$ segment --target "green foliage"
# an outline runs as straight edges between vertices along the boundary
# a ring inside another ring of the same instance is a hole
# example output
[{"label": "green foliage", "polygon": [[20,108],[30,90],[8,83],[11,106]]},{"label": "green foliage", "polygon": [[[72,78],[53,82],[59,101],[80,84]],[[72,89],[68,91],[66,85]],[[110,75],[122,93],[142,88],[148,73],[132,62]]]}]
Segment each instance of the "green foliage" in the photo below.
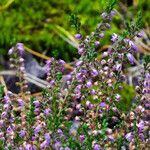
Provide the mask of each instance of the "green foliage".
[{"label": "green foliage", "polygon": [[[107,1],[108,3],[104,0],[99,0],[95,1],[87,0],[78,1],[70,0],[59,1],[51,0],[43,0],[45,1],[39,0],[34,1],[28,0],[21,1],[19,0],[2,0],[0,3],[0,8],[5,8],[0,10],[0,54],[5,55],[7,54],[7,50],[18,42],[23,42],[27,46],[32,49],[41,52],[46,52],[47,55],[56,57],[57,59],[60,58],[64,59],[69,62],[77,53],[75,49],[72,45],[66,44],[66,41],[58,36],[55,32],[55,25],[59,25],[71,34],[73,35],[75,33],[70,26],[69,21],[69,15],[72,21],[71,21],[75,26],[78,32],[80,30],[83,35],[87,34],[94,30],[96,24],[99,20],[99,12],[104,10],[105,5],[108,12],[112,10],[117,1],[115,0],[111,1],[111,0]],[[121,28],[119,25],[121,20],[118,16],[114,20],[114,24],[111,31],[109,31],[109,35],[113,32],[121,33]],[[144,21],[144,25],[150,19],[149,12],[143,12],[144,16],[138,15],[140,16],[137,20],[137,26],[140,26],[139,22],[141,16]],[[141,1],[138,7],[144,10],[149,10],[149,0],[147,1]],[[136,12],[134,7],[131,6],[130,9],[133,14]],[[101,44],[103,45],[107,43],[109,39],[109,37]],[[123,14],[128,16],[128,12]],[[77,18],[74,14],[77,14]],[[78,21],[80,17],[80,23]],[[81,30],[80,28],[80,24],[81,22]],[[120,8],[120,6],[118,10],[122,8]]]},{"label": "green foliage", "polygon": [[122,98],[119,104],[117,104],[118,108],[123,111],[127,111],[131,108],[133,97],[134,99],[135,93],[134,87],[127,84],[124,84],[123,86],[123,90],[121,90],[119,94],[120,94]]},{"label": "green foliage", "polygon": [[2,85],[0,85],[0,98],[2,98],[4,93],[4,86]]}]

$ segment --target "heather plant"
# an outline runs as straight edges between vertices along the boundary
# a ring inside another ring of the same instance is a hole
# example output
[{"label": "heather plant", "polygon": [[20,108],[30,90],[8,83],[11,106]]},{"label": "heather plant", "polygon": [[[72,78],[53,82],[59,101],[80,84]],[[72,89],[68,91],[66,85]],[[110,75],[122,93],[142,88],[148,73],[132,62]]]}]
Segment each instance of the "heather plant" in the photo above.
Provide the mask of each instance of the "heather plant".
[{"label": "heather plant", "polygon": [[[98,55],[97,49],[101,46],[101,41],[103,40],[106,33],[105,31],[110,29],[112,18],[117,13],[112,9],[116,1],[112,1],[105,11],[101,15],[101,22],[97,25],[96,30],[84,38],[80,31],[80,24],[74,15],[72,22],[77,29],[77,33],[75,37],[79,42],[78,51],[80,58],[76,60],[74,70],[66,75],[64,72],[65,61],[52,58],[46,62],[47,82],[49,83],[46,89],[44,89],[41,96],[33,97],[28,90],[27,82],[24,78],[25,74],[24,62],[23,58],[24,52],[24,47],[22,43],[18,43],[16,46],[9,50],[10,60],[12,69],[17,70],[16,74],[19,79],[17,84],[20,88],[20,92],[17,96],[9,91],[4,97],[0,97],[1,101],[0,110],[1,114],[0,121],[0,143],[1,149],[38,150],[38,149],[73,150],[97,150],[106,149],[110,150],[117,149],[149,149],[149,141],[150,137],[149,124],[147,116],[150,104],[150,75],[149,56],[146,56],[143,61],[143,64],[139,65],[139,62],[134,58],[135,53],[138,53],[138,48],[132,40],[135,36],[141,38],[143,33],[140,31],[141,23],[141,12],[133,23],[127,23],[127,30],[121,35],[113,34],[111,38],[111,47],[106,51],[102,53],[101,58],[97,57]],[[133,89],[132,96],[127,97],[120,94],[126,89],[128,82],[128,78],[125,72],[129,65],[138,65],[141,67],[141,73],[138,79],[138,83]],[[125,111],[120,108],[124,103],[123,99],[127,99],[131,102],[129,108]]]}]

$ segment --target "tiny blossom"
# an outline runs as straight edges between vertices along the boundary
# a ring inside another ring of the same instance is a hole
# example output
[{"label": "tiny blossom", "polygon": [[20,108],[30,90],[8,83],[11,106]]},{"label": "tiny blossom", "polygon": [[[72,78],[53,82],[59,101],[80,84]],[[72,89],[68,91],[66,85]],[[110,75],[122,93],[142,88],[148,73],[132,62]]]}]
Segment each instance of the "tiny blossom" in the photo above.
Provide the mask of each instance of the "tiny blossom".
[{"label": "tiny blossom", "polygon": [[32,103],[36,106],[34,107],[40,107],[40,102],[37,100]]},{"label": "tiny blossom", "polygon": [[98,41],[96,41],[95,44],[96,47],[99,47],[100,46],[100,42]]},{"label": "tiny blossom", "polygon": [[118,35],[114,33],[113,34],[111,40],[112,42],[116,42],[118,39]]},{"label": "tiny blossom", "polygon": [[24,47],[23,43],[17,43],[17,45],[16,46],[19,51],[21,56],[24,54]]},{"label": "tiny blossom", "polygon": [[34,133],[37,134],[41,131],[41,126],[39,125],[34,129]]},{"label": "tiny blossom", "polygon": [[25,137],[26,133],[26,131],[25,130],[21,130],[19,133],[19,135],[21,138]]},{"label": "tiny blossom", "polygon": [[104,36],[104,33],[100,33],[99,36],[101,38],[105,37]]},{"label": "tiny blossom", "polygon": [[66,148],[63,150],[72,150],[68,147],[64,147]]},{"label": "tiny blossom", "polygon": [[131,64],[134,64],[134,58],[132,54],[130,52],[129,54],[128,52],[127,57]]},{"label": "tiny blossom", "polygon": [[107,23],[105,24],[108,29],[112,28],[111,27],[111,25]]},{"label": "tiny blossom", "polygon": [[82,35],[80,34],[76,34],[75,37],[76,39],[80,40],[82,37]]},{"label": "tiny blossom", "polygon": [[88,80],[86,84],[86,85],[88,88],[92,87],[92,80]]},{"label": "tiny blossom", "polygon": [[78,54],[82,55],[84,52],[85,51],[84,48],[78,48]]},{"label": "tiny blossom", "polygon": [[84,135],[80,135],[79,138],[81,144],[84,140],[85,138],[85,136]]},{"label": "tiny blossom", "polygon": [[102,102],[98,105],[101,107],[106,107],[106,103],[104,102]]},{"label": "tiny blossom", "polygon": [[125,136],[126,139],[131,142],[133,138],[133,136],[131,132],[129,134],[128,132]]},{"label": "tiny blossom", "polygon": [[61,147],[61,143],[58,141],[56,141],[54,145],[54,147],[56,150],[60,150],[58,149]]},{"label": "tiny blossom", "polygon": [[98,75],[98,71],[96,69],[92,69],[91,74],[94,78],[95,77]]},{"label": "tiny blossom", "polygon": [[14,48],[11,48],[8,52],[9,55],[12,55],[14,51]]},{"label": "tiny blossom", "polygon": [[48,108],[44,110],[44,114],[47,116],[50,114],[51,110],[52,109]]},{"label": "tiny blossom", "polygon": [[130,40],[128,40],[128,42],[131,47],[134,51],[138,51],[138,47]]},{"label": "tiny blossom", "polygon": [[76,63],[76,67],[78,67],[82,65],[83,63],[83,61],[79,60],[81,61],[77,61]]},{"label": "tiny blossom", "polygon": [[99,144],[94,144],[94,146],[93,150],[100,150],[101,148]]},{"label": "tiny blossom", "polygon": [[115,97],[116,101],[120,101],[121,97],[119,94],[115,94],[117,95]]}]

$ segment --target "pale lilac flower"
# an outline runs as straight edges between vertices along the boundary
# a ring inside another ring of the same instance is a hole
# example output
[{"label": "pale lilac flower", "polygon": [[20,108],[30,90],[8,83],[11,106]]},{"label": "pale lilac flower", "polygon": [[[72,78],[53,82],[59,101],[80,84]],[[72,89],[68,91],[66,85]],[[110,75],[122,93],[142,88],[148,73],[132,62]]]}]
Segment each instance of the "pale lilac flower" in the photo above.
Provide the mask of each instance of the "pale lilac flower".
[{"label": "pale lilac flower", "polygon": [[96,47],[99,47],[100,46],[100,42],[98,41],[96,41],[95,44]]},{"label": "pale lilac flower", "polygon": [[100,33],[99,36],[101,38],[105,37],[104,36],[104,33]]},{"label": "pale lilac flower", "polygon": [[17,43],[16,46],[19,51],[20,55],[22,56],[24,53],[24,47],[23,43]]},{"label": "pale lilac flower", "polygon": [[118,35],[114,33],[113,34],[111,40],[112,42],[116,42],[118,39]]},{"label": "pale lilac flower", "polygon": [[39,124],[34,130],[34,134],[38,134],[41,130],[41,126]]},{"label": "pale lilac flower", "polygon": [[83,61],[79,60],[81,61],[77,61],[76,63],[76,67],[78,67],[82,65],[83,63]]},{"label": "pale lilac flower", "polygon": [[14,48],[12,48],[8,51],[8,55],[12,55],[14,51]]},{"label": "pale lilac flower", "polygon": [[49,142],[47,142],[46,140],[44,141],[40,144],[40,147],[41,149],[46,148],[49,146]]},{"label": "pale lilac flower", "polygon": [[76,39],[80,40],[82,37],[82,35],[80,34],[76,34],[75,37]]},{"label": "pale lilac flower", "polygon": [[61,143],[58,141],[56,141],[54,145],[54,147],[56,150],[60,150],[58,149],[61,147]]},{"label": "pale lilac flower", "polygon": [[40,107],[40,102],[37,100],[32,103],[36,106],[34,107]]},{"label": "pale lilac flower", "polygon": [[101,107],[106,107],[106,103],[104,102],[102,102],[98,105]]},{"label": "pale lilac flower", "polygon": [[66,148],[63,150],[72,150],[68,147],[64,147]]},{"label": "pale lilac flower", "polygon": [[45,140],[50,142],[50,134],[48,133],[46,133],[44,134]]},{"label": "pale lilac flower", "polygon": [[50,114],[51,110],[52,109],[48,108],[44,110],[44,114],[47,116]]},{"label": "pale lilac flower", "polygon": [[92,80],[88,80],[86,84],[86,85],[88,88],[92,87]]},{"label": "pale lilac flower", "polygon": [[116,101],[120,101],[121,97],[119,94],[116,94],[115,99]]},{"label": "pale lilac flower", "polygon": [[78,48],[78,54],[81,55],[85,52],[84,48]]},{"label": "pale lilac flower", "polygon": [[131,64],[134,64],[135,60],[134,62],[134,58],[132,54],[131,53],[127,53],[127,57]]},{"label": "pale lilac flower", "polygon": [[93,150],[101,150],[101,148],[99,144],[94,144],[94,146]]},{"label": "pale lilac flower", "polygon": [[91,73],[92,77],[96,77],[98,75],[98,71],[96,69],[92,69]]},{"label": "pale lilac flower", "polygon": [[132,133],[130,132],[131,133],[127,133],[125,136],[125,137],[130,143],[132,141],[133,137]]},{"label": "pale lilac flower", "polygon": [[26,144],[26,145],[25,149],[28,150],[32,150],[32,145],[30,144]]},{"label": "pale lilac flower", "polygon": [[19,135],[21,138],[25,137],[26,133],[26,131],[25,130],[21,130],[19,133]]},{"label": "pale lilac flower", "polygon": [[138,51],[138,47],[130,40],[128,40],[128,42],[131,47],[134,51]]},{"label": "pale lilac flower", "polygon": [[85,136],[84,135],[80,135],[79,138],[81,144],[84,140],[85,138]]},{"label": "pale lilac flower", "polygon": [[18,101],[18,105],[21,107],[24,106],[24,101],[21,99],[16,100]]}]

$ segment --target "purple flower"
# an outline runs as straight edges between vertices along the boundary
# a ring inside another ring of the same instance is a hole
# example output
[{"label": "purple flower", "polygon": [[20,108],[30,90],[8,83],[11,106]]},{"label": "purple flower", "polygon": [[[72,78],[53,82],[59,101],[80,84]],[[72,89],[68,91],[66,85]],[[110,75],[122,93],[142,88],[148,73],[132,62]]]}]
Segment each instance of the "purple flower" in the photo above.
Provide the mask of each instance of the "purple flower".
[{"label": "purple flower", "polygon": [[32,145],[30,144],[26,144],[26,145],[25,149],[28,150],[32,150]]},{"label": "purple flower", "polygon": [[145,124],[143,120],[142,119],[139,123],[138,125],[137,123],[137,127],[138,127],[140,131],[144,129],[144,124]]},{"label": "purple flower", "polygon": [[46,133],[44,134],[45,140],[50,142],[50,134],[48,133]]},{"label": "purple flower", "polygon": [[88,80],[86,84],[86,85],[89,89],[92,85],[92,80]]},{"label": "purple flower", "polygon": [[122,67],[122,64],[116,64],[114,67],[115,70],[117,71],[121,71]]},{"label": "purple flower", "polygon": [[44,110],[44,114],[47,116],[50,114],[51,110],[52,109],[48,108]]},{"label": "purple flower", "polygon": [[115,97],[116,101],[120,101],[121,97],[119,94],[115,94],[117,95]]},{"label": "purple flower", "polygon": [[93,88],[90,92],[91,95],[95,95],[96,93],[96,92]]},{"label": "purple flower", "polygon": [[104,33],[100,33],[99,36],[101,38],[105,37],[104,36]]},{"label": "purple flower", "polygon": [[34,134],[38,134],[41,130],[41,126],[39,124],[34,130]]},{"label": "purple flower", "polygon": [[2,120],[0,120],[0,127],[1,129],[4,125],[4,121]]},{"label": "purple flower", "polygon": [[24,107],[24,101],[21,99],[16,100],[18,101],[18,105],[22,107],[23,105]]},{"label": "purple flower", "polygon": [[81,55],[85,52],[84,48],[78,48],[78,54]]},{"label": "purple flower", "polygon": [[138,47],[130,40],[126,40],[129,42],[128,43],[134,51],[138,51]]},{"label": "purple flower", "polygon": [[61,129],[58,129],[57,132],[61,138],[63,135],[63,133]]},{"label": "purple flower", "polygon": [[100,42],[98,41],[96,41],[95,44],[96,47],[99,47],[100,46]]},{"label": "purple flower", "polygon": [[102,102],[98,105],[101,107],[106,107],[106,103],[104,102]]},{"label": "purple flower", "polygon": [[4,104],[3,107],[5,111],[8,111],[10,107],[10,105],[8,104]]},{"label": "purple flower", "polygon": [[72,150],[68,147],[64,147],[66,148],[63,150]]},{"label": "purple flower", "polygon": [[111,40],[112,42],[116,42],[118,39],[118,35],[114,33],[113,34]]},{"label": "purple flower", "polygon": [[9,126],[7,129],[7,134],[12,134],[13,133],[13,129]]},{"label": "purple flower", "polygon": [[65,64],[65,61],[60,59],[59,62],[62,66],[63,65]]},{"label": "purple flower", "polygon": [[49,146],[49,142],[47,142],[46,140],[44,141],[40,144],[40,148],[42,149],[48,147]]},{"label": "purple flower", "polygon": [[98,75],[98,71],[96,69],[92,69],[91,74],[94,78],[95,77]]},{"label": "purple flower", "polygon": [[82,37],[82,35],[80,34],[76,34],[75,37],[76,39],[80,40]]},{"label": "purple flower", "polygon": [[144,37],[145,32],[144,31],[140,31],[137,35],[137,37],[142,38]]},{"label": "purple flower", "polygon": [[25,137],[26,133],[26,131],[25,130],[21,130],[19,133],[19,135],[21,138]]},{"label": "purple flower", "polygon": [[40,107],[40,102],[37,100],[32,103],[36,106],[34,107]]},{"label": "purple flower", "polygon": [[108,23],[105,24],[108,29],[112,28],[110,27],[112,26]]},{"label": "purple flower", "polygon": [[12,55],[14,51],[14,48],[11,48],[10,50],[9,48],[8,55]]},{"label": "purple flower", "polygon": [[85,136],[84,135],[80,135],[79,138],[81,144],[84,140],[85,138]]},{"label": "purple flower", "polygon": [[20,55],[22,56],[24,53],[24,47],[23,43],[17,43],[16,46],[19,51]]},{"label": "purple flower", "polygon": [[66,80],[68,81],[72,79],[72,75],[70,74],[69,74],[65,76]]},{"label": "purple flower", "polygon": [[100,150],[100,145],[98,144],[94,144],[94,146],[93,150]]},{"label": "purple flower", "polygon": [[34,111],[34,112],[37,116],[40,112],[40,109],[39,108],[35,108]]},{"label": "purple flower", "polygon": [[1,113],[1,118],[3,119],[7,118],[7,114],[8,116],[7,111],[6,113],[5,111]]},{"label": "purple flower", "polygon": [[125,136],[125,137],[130,143],[132,141],[133,137],[132,133],[130,132],[131,133],[127,133]]},{"label": "purple flower", "polygon": [[60,150],[58,149],[61,147],[61,143],[58,141],[56,141],[54,145],[54,147],[56,150]]},{"label": "purple flower", "polygon": [[77,61],[76,63],[76,67],[78,67],[82,65],[83,63],[83,61],[79,60],[81,61]]},{"label": "purple flower", "polygon": [[4,103],[9,103],[10,99],[9,96],[5,95],[7,96],[4,96]]},{"label": "purple flower", "polygon": [[132,54],[131,53],[127,53],[127,57],[131,64],[134,64],[134,58]]}]

